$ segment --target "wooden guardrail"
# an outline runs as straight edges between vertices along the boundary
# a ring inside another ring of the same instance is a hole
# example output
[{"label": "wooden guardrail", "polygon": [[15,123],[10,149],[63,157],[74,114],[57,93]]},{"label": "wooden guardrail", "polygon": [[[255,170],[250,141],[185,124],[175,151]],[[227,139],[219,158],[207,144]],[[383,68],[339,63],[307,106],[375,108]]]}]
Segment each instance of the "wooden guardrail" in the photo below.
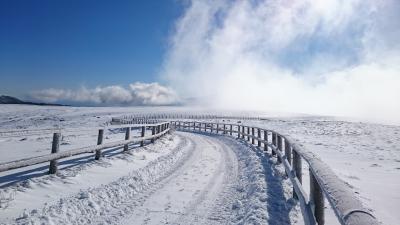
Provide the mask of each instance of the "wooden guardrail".
[{"label": "wooden guardrail", "polygon": [[249,116],[225,116],[214,114],[201,114],[193,115],[195,114],[175,113],[155,113],[153,114],[138,114],[126,116],[117,117],[113,117],[110,124],[125,124],[148,123],[154,123],[159,120],[172,119],[202,119],[207,120],[214,119],[237,120],[260,120],[265,119],[261,117]]},{"label": "wooden guardrail", "polygon": [[[324,196],[332,207],[340,224],[345,225],[375,225],[379,224],[376,218],[370,213],[368,209],[364,208],[360,200],[355,197],[351,188],[347,185],[320,159],[312,153],[307,151],[300,145],[287,135],[284,135],[274,131],[256,127],[251,127],[239,124],[231,124],[207,122],[187,121],[171,121],[172,128],[193,131],[201,131],[219,134],[220,133],[232,136],[236,136],[239,139],[245,139],[261,148],[265,151],[271,149],[272,155],[277,157],[277,161],[283,164],[287,175],[293,186],[293,197],[299,200],[305,224],[310,225],[318,224],[321,225],[325,224],[324,207]],[[309,168],[310,184],[310,191],[309,197],[302,186],[302,162],[307,163]]]},{"label": "wooden guardrail", "polygon": [[[126,128],[124,127],[120,126],[124,124],[120,123],[122,124],[93,127],[85,128],[77,127],[73,128],[53,127],[34,129],[0,129],[0,138],[13,137],[21,137],[21,136],[25,137],[35,135],[40,135],[57,133],[62,132],[63,134],[67,133],[86,132],[91,132],[95,129],[105,129],[103,128],[111,129]],[[155,121],[157,122],[149,123],[128,123],[130,128],[139,128],[143,126],[145,126],[149,127],[149,125],[147,124],[155,124],[159,123],[159,121]],[[108,124],[110,124],[109,121]]]},{"label": "wooden guardrail", "polygon": [[[35,157],[27,158],[15,161],[3,163],[0,164],[0,172],[6,171],[10,170],[34,165],[46,162],[50,162],[49,169],[49,174],[55,174],[57,171],[57,167],[58,163],[57,160],[81,154],[88,153],[95,153],[95,159],[97,160],[102,157],[102,150],[121,146],[124,146],[124,151],[128,151],[128,145],[134,143],[138,143],[142,146],[144,145],[144,141],[149,140],[153,143],[158,138],[166,133],[170,131],[170,122],[162,122],[164,123],[146,124],[139,124],[118,128],[125,128],[125,140],[107,143],[103,143],[104,133],[104,128],[98,130],[98,134],[97,145],[84,147],[70,150],[66,151],[60,151],[60,147],[61,133],[57,132],[53,134],[53,139],[52,143],[51,154],[44,155]],[[141,130],[140,137],[131,137],[131,132],[132,128],[140,128]],[[147,127],[151,128],[152,135],[147,136],[145,134],[146,126]]]}]

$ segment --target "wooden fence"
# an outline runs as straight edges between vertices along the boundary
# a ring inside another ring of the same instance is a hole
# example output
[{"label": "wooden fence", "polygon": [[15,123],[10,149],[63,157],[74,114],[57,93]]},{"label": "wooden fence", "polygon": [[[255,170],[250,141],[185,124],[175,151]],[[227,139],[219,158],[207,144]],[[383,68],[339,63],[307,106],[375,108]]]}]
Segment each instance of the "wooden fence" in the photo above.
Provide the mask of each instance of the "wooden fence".
[{"label": "wooden fence", "polygon": [[160,120],[171,119],[192,119],[190,120],[197,119],[201,119],[208,120],[213,119],[236,120],[262,120],[266,118],[251,116],[225,116],[213,114],[197,114],[197,115],[181,113],[182,114],[176,113],[161,113],[157,114],[141,114],[125,116],[117,117],[113,117],[110,124],[125,124],[148,123],[155,123]]},{"label": "wooden fence", "polygon": [[[240,139],[244,139],[261,148],[265,151],[271,150],[271,155],[276,156],[278,162],[283,164],[287,175],[293,186],[293,197],[299,200],[305,224],[310,225],[318,224],[321,225],[325,224],[324,207],[324,197],[328,200],[337,217],[340,224],[347,225],[375,225],[379,224],[375,217],[370,213],[354,195],[352,189],[347,185],[324,163],[315,155],[307,151],[300,145],[294,141],[287,135],[283,135],[274,131],[255,127],[251,127],[239,124],[231,124],[190,121],[172,121],[171,123],[173,128],[182,130],[208,132],[213,133],[234,136]],[[302,185],[302,162],[307,163],[309,169],[310,191],[308,196]]]},{"label": "wooden fence", "polygon": [[[158,138],[170,131],[170,122],[162,122],[164,123],[146,124],[137,124],[132,126],[120,127],[121,128],[125,128],[125,140],[107,143],[103,143],[104,133],[104,129],[99,129],[98,134],[97,145],[84,147],[76,149],[65,151],[60,151],[60,147],[61,133],[57,132],[53,134],[53,139],[52,143],[51,154],[28,158],[10,162],[2,163],[0,165],[0,172],[6,171],[19,168],[36,165],[41,163],[50,162],[49,169],[49,174],[55,174],[57,171],[57,167],[58,163],[57,160],[81,154],[90,153],[95,153],[95,159],[97,160],[102,157],[102,150],[123,146],[125,151],[129,150],[128,149],[128,145],[134,143],[138,143],[142,146],[144,145],[144,141],[149,140],[153,143]],[[139,128],[141,132],[140,133],[140,137],[131,137],[131,130],[135,128]],[[151,135],[146,136],[145,134],[146,128],[151,128]]]}]

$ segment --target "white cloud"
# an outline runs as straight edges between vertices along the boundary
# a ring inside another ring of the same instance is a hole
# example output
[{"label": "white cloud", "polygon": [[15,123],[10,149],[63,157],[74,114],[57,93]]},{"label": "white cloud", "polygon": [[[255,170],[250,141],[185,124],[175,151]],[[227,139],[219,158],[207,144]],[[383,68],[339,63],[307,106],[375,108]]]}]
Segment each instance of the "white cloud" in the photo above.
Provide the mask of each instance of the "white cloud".
[{"label": "white cloud", "polygon": [[266,1],[192,0],[185,10],[184,14],[176,23],[175,32],[172,36],[162,75],[180,95],[198,98],[208,106],[230,109],[269,110],[356,117],[383,122],[400,122],[400,28],[400,4],[395,0],[332,0]]},{"label": "white cloud", "polygon": [[61,89],[55,89],[53,88],[32,92],[31,97],[37,100],[48,102],[68,102],[83,103],[97,105],[171,105],[179,103],[179,99],[176,93],[171,88],[163,86],[157,83],[145,83],[137,82],[129,85],[129,88],[125,88],[121,86],[115,86],[97,87],[93,89],[90,89],[83,87],[77,90]]},{"label": "white cloud", "polygon": [[130,84],[130,91],[131,89],[132,96],[135,102],[141,102],[141,104],[146,105],[157,105],[176,104],[178,101],[178,97],[174,91],[170,88],[161,85],[157,83],[145,83],[135,82],[137,83]]}]

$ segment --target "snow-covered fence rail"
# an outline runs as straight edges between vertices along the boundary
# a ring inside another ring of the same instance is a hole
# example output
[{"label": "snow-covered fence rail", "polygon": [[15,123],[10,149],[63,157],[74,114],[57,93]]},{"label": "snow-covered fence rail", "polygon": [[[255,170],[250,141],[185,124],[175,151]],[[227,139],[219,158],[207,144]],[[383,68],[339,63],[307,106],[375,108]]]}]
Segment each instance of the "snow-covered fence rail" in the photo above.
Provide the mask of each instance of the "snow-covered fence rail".
[{"label": "snow-covered fence rail", "polygon": [[[49,173],[53,174],[57,172],[57,160],[81,154],[90,153],[95,153],[95,160],[102,158],[102,150],[112,148],[123,146],[125,151],[128,150],[128,145],[134,143],[139,143],[142,147],[145,140],[151,140],[152,144],[158,138],[170,131],[170,122],[162,122],[164,123],[148,124],[144,124],[121,127],[119,128],[125,128],[125,140],[121,141],[117,141],[108,143],[103,143],[103,139],[104,129],[99,129],[97,145],[93,146],[89,146],[65,151],[59,151],[59,146],[61,135],[62,134],[58,132],[53,134],[53,140],[52,145],[51,154],[28,158],[10,162],[2,163],[0,165],[0,172],[2,172],[10,170],[34,165],[47,162],[50,162],[49,169]],[[140,137],[131,137],[130,133],[132,128],[136,128],[141,127],[141,133]],[[151,128],[152,134],[147,136],[145,134],[146,127]]]},{"label": "snow-covered fence rail", "polygon": [[203,120],[217,119],[248,120],[262,120],[262,117],[250,116],[225,116],[213,114],[200,114],[194,115],[196,114],[174,113],[161,113],[157,114],[141,114],[133,115],[118,117],[113,117],[110,124],[125,124],[148,123],[155,123],[160,120],[171,119],[189,119],[193,120],[194,119]]},{"label": "snow-covered fence rail", "polygon": [[[176,129],[180,129],[192,131],[201,131],[219,134],[220,133],[235,136],[239,139],[244,139],[261,148],[265,151],[271,150],[271,155],[277,157],[277,161],[283,164],[287,175],[293,186],[293,197],[299,200],[305,224],[325,224],[324,203],[324,197],[327,199],[335,213],[340,224],[347,225],[375,225],[379,224],[376,218],[365,208],[357,197],[355,197],[351,188],[347,185],[320,159],[312,153],[306,150],[289,136],[270,130],[257,127],[251,127],[239,124],[229,124],[208,122],[188,121],[172,121],[170,126]],[[310,193],[308,196],[302,184],[302,161],[308,164],[310,180]]]},{"label": "snow-covered fence rail", "polygon": [[[77,128],[71,128],[53,127],[49,128],[29,129],[18,129],[0,130],[0,138],[13,137],[24,137],[37,135],[50,134],[60,132],[64,134],[66,133],[87,132],[91,132],[95,129],[102,129],[106,128],[108,129],[121,128],[122,122],[121,124],[115,125],[100,126],[96,127],[82,128],[81,127]],[[149,123],[129,123],[131,128],[138,128],[143,126],[149,124]],[[152,124],[159,123],[159,121],[154,121],[156,122],[151,123]]]}]

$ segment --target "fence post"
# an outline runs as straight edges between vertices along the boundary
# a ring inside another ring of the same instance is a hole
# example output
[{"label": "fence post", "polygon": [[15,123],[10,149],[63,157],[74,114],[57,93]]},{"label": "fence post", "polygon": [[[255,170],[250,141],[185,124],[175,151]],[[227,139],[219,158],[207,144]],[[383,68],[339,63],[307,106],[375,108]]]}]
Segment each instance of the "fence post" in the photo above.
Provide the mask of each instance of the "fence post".
[{"label": "fence post", "polygon": [[[59,133],[54,133],[53,135],[53,139],[51,153],[53,154],[59,152],[60,140],[61,134]],[[58,165],[58,161],[56,160],[51,160],[50,163],[49,170],[49,174],[53,174],[57,173]]]},{"label": "fence post", "polygon": [[[277,138],[275,137],[277,137],[275,132],[272,132],[272,145],[275,147],[277,147],[277,143],[275,142],[277,142]],[[272,149],[272,155],[276,155],[276,153],[273,147]]]},{"label": "fence post", "polygon": [[226,124],[223,124],[223,134],[226,134]]},{"label": "fence post", "polygon": [[[104,134],[104,130],[103,129],[99,129],[98,134],[97,146],[98,145],[102,145],[103,141]],[[98,149],[100,150],[96,150],[95,155],[95,160],[99,160],[101,158],[102,154],[102,150]]]},{"label": "fence post", "polygon": [[210,133],[214,132],[213,131],[214,124],[212,122],[210,125]]},{"label": "fence post", "polygon": [[204,132],[207,132],[207,123],[204,123]]},{"label": "fence post", "polygon": [[264,151],[266,151],[267,153],[268,149],[268,131],[266,130],[264,130],[264,142],[265,140],[264,147]]},{"label": "fence post", "polygon": [[260,141],[261,137],[261,131],[258,127],[257,132],[258,130],[257,134],[258,132],[258,147],[261,147],[261,139]]},{"label": "fence post", "polygon": [[250,135],[249,137],[250,131],[250,127],[247,127],[247,141],[250,141]]},{"label": "fence post", "polygon": [[195,132],[196,128],[195,130],[196,124],[196,122],[193,122],[193,129]]},{"label": "fence post", "polygon": [[[145,132],[146,126],[142,126],[141,129],[141,137],[144,137],[145,136]],[[143,139],[140,143],[140,146],[144,146],[144,141]]]},{"label": "fence post", "polygon": [[233,125],[231,123],[230,125],[230,135],[232,136],[233,129]]},{"label": "fence post", "polygon": [[[130,138],[130,129],[131,131],[130,127],[127,127],[126,130],[125,136],[125,140],[129,140]],[[128,151],[128,144],[125,144],[124,147],[124,151]]]},{"label": "fence post", "polygon": [[[293,168],[296,176],[300,183],[302,183],[302,165],[301,156],[297,153],[295,149],[293,147],[292,151],[293,155]],[[293,197],[296,199],[298,199],[298,197],[296,193],[294,187],[293,190]]]},{"label": "fence post", "polygon": [[237,138],[239,139],[240,138],[241,126],[240,125],[236,125],[238,126],[237,131],[238,131]]},{"label": "fence post", "polygon": [[246,138],[245,137],[245,128],[246,127],[242,126],[242,132],[241,136],[242,134],[242,139]]},{"label": "fence post", "polygon": [[291,160],[292,162],[291,148],[290,143],[287,141],[286,137],[284,142],[285,144],[285,155],[287,159],[289,164],[291,165],[292,164]]},{"label": "fence post", "polygon": [[[155,130],[156,128],[153,124],[152,129],[152,136],[156,135],[155,134]],[[154,143],[155,142],[155,138],[154,137],[151,139],[151,143]],[[176,122],[175,123],[176,125]]]},{"label": "fence post", "polygon": [[[277,146],[278,150],[282,153],[282,137],[279,135],[277,135],[277,142],[278,140]],[[281,158],[279,157],[277,157],[277,162],[280,163],[281,163]]]},{"label": "fence post", "polygon": [[254,144],[255,144],[255,137],[254,139],[255,133],[255,128],[253,127],[251,128],[252,132],[252,139],[251,143]]},{"label": "fence post", "polygon": [[216,128],[216,132],[218,135],[219,131],[219,123],[215,124],[217,125]]},{"label": "fence post", "polygon": [[314,209],[314,214],[316,221],[319,225],[324,225],[324,199],[322,191],[313,173],[310,168],[309,175],[310,173],[310,200],[311,204]]}]

